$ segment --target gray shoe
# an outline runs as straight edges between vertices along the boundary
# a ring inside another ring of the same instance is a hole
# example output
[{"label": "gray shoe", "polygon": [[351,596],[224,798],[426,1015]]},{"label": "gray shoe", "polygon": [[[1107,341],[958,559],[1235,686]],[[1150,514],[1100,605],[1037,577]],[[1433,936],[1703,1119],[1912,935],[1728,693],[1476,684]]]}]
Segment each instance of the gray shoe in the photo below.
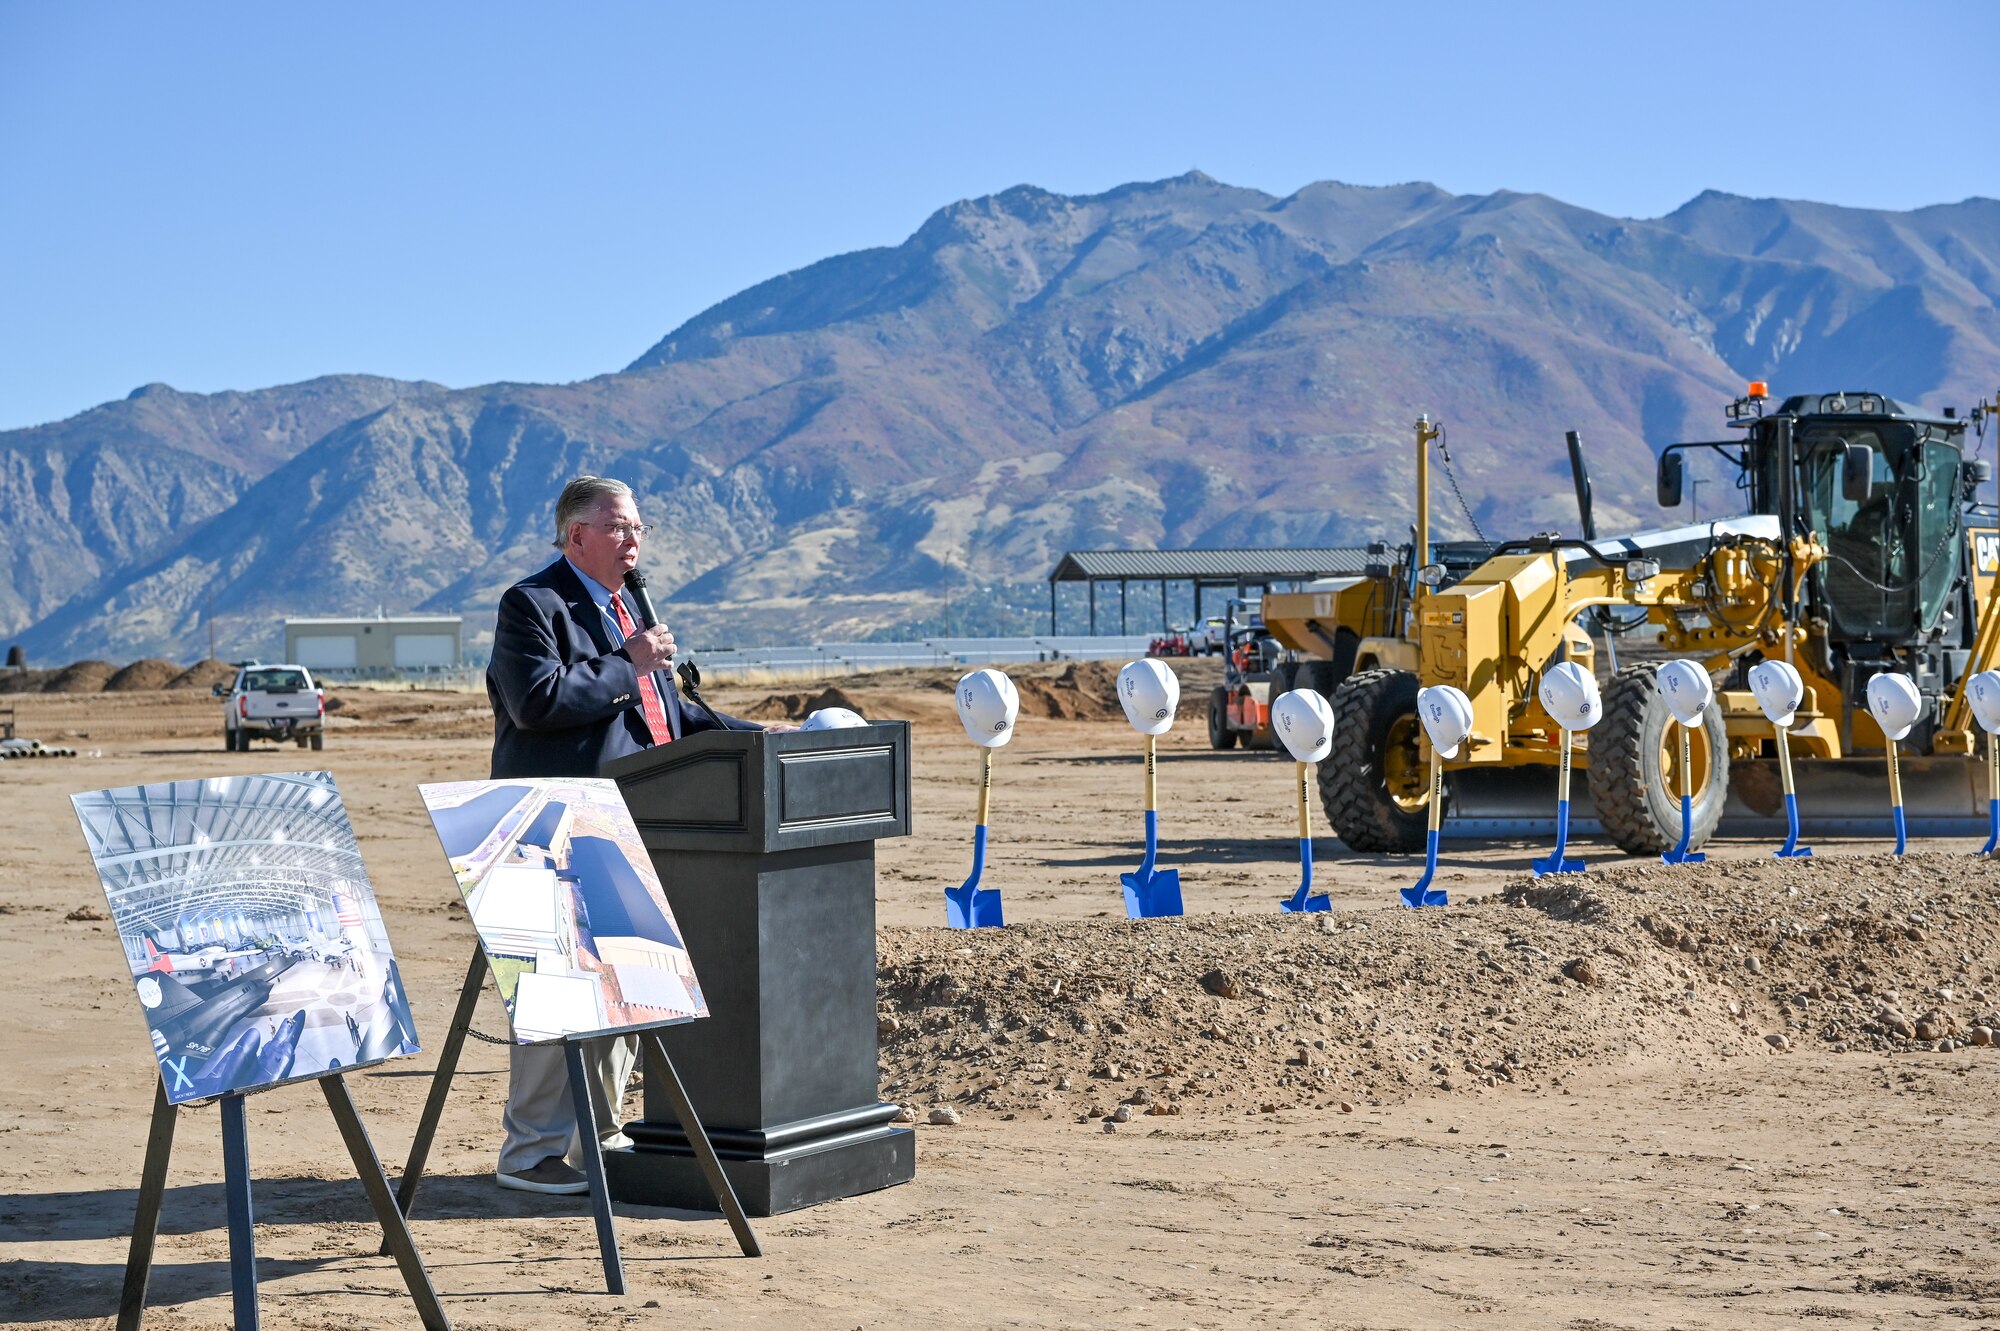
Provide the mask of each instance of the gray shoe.
[{"label": "gray shoe", "polygon": [[545,1194],[567,1195],[586,1194],[589,1190],[588,1180],[584,1174],[568,1165],[560,1156],[549,1156],[529,1169],[512,1173],[500,1172],[496,1174],[497,1181],[502,1188]]}]

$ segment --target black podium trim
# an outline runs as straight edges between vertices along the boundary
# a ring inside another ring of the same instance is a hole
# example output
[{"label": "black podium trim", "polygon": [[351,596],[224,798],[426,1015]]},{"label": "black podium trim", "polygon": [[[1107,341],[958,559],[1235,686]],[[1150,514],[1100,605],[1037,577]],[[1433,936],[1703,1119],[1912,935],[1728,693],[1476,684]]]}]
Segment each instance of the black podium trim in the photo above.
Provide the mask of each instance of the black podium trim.
[{"label": "black podium trim", "polygon": [[[797,1121],[763,1130],[722,1128],[710,1129],[707,1135],[721,1153],[756,1158],[799,1145],[821,1144],[859,1129],[872,1129],[892,1121],[901,1109],[895,1103],[881,1102]],[[626,1134],[637,1144],[673,1150],[686,1149],[687,1135],[678,1123],[642,1120],[626,1126]]]}]

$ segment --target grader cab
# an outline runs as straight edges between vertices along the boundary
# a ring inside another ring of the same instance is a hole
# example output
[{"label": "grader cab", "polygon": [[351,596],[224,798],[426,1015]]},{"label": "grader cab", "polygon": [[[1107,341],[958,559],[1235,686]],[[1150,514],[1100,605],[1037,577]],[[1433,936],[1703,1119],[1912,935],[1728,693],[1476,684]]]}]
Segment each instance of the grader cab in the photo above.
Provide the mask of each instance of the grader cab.
[{"label": "grader cab", "polygon": [[1603,678],[1603,719],[1575,741],[1572,765],[1587,770],[1589,801],[1578,813],[1631,853],[1664,850],[1680,837],[1680,774],[1654,663],[1682,656],[1706,665],[1718,686],[1703,726],[1692,735],[1693,845],[1700,845],[1728,818],[1748,829],[1779,811],[1774,730],[1748,690],[1747,670],[1762,659],[1785,659],[1801,672],[1808,693],[1789,736],[1801,779],[1800,805],[1827,831],[1880,824],[1886,741],[1866,708],[1866,681],[1884,669],[1908,675],[1925,701],[1924,721],[1904,743],[1906,796],[1919,828],[1973,827],[1983,802],[1963,681],[2000,660],[2000,624],[1992,592],[2000,542],[1976,496],[1992,469],[1963,455],[1967,420],[1919,415],[1879,393],[1792,396],[1771,412],[1760,384],[1729,409],[1736,439],[1673,445],[1661,455],[1658,498],[1664,508],[1680,505],[1685,454],[1710,449],[1736,467],[1748,515],[1620,537],[1596,537],[1579,443],[1570,436],[1584,536],[1545,535],[1488,546],[1430,546],[1426,462],[1435,427],[1418,422],[1418,530],[1397,564],[1265,599],[1265,621],[1279,641],[1316,662],[1297,678],[1328,693],[1337,715],[1335,750],[1319,768],[1322,800],[1333,828],[1358,851],[1421,850],[1428,811],[1428,746],[1414,712],[1419,687],[1452,683],[1473,702],[1474,733],[1453,763],[1445,798],[1454,821],[1475,831],[1526,831],[1549,818],[1561,731],[1535,698],[1542,671],[1572,659]]}]

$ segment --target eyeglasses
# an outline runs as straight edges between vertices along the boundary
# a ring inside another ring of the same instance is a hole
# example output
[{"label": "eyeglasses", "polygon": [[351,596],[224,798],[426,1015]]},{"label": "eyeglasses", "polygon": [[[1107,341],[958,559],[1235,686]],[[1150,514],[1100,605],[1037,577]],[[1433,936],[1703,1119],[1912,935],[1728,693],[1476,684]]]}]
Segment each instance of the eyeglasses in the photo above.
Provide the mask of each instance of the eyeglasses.
[{"label": "eyeglasses", "polygon": [[617,522],[606,524],[589,524],[607,532],[616,539],[622,540],[628,536],[635,541],[643,540],[652,529],[652,525]]}]

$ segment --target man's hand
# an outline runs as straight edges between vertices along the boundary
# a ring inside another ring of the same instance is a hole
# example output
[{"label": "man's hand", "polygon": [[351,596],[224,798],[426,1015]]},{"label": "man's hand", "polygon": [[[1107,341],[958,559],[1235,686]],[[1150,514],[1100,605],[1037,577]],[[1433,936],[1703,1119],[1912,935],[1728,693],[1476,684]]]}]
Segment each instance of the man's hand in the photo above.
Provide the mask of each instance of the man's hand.
[{"label": "man's hand", "polygon": [[670,629],[664,623],[631,635],[626,641],[624,650],[638,671],[642,675],[667,668],[676,650],[676,642]]}]

